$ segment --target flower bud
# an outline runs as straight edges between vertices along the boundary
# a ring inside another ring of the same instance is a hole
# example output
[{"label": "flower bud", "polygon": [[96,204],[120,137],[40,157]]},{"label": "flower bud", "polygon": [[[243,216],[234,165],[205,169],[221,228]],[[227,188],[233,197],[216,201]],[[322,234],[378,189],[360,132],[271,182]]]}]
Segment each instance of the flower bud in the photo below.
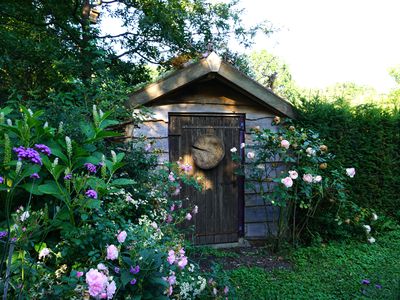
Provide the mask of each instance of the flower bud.
[{"label": "flower bud", "polygon": [[326,163],[321,163],[319,166],[319,168],[323,170],[327,168],[328,164]]},{"label": "flower bud", "polygon": [[277,126],[279,124],[281,120],[279,116],[275,116],[273,120],[273,121]]},{"label": "flower bud", "polygon": [[320,151],[322,152],[326,152],[328,149],[329,148],[325,145],[321,145],[320,147]]},{"label": "flower bud", "polygon": [[290,126],[289,129],[289,130],[293,132],[294,130],[295,132],[295,127],[294,126]]}]

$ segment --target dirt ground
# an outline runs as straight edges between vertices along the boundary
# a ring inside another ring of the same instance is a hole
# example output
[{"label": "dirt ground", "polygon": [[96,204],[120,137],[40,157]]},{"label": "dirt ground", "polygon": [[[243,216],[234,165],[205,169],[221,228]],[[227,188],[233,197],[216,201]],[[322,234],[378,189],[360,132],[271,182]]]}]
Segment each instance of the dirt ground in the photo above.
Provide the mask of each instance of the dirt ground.
[{"label": "dirt ground", "polygon": [[222,249],[207,251],[196,253],[193,258],[199,265],[202,271],[210,271],[214,263],[219,264],[225,270],[230,270],[242,267],[258,267],[270,272],[275,269],[292,269],[292,264],[280,256],[269,255],[265,249],[257,247],[246,247],[244,248],[236,248]]}]

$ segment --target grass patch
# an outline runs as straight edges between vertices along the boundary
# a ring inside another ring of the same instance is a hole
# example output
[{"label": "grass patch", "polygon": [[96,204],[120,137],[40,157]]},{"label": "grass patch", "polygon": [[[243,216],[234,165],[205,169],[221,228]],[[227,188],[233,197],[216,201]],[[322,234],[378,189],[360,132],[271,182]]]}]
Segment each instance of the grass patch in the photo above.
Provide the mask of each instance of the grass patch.
[{"label": "grass patch", "polygon": [[[243,299],[381,299],[400,299],[399,287],[400,271],[400,230],[395,230],[380,236],[375,244],[371,244],[356,242],[333,242],[327,245],[302,248],[295,251],[290,258],[294,265],[294,270],[275,270],[271,272],[267,272],[259,268],[248,268],[242,267],[229,272],[232,284],[236,287],[236,299]],[[360,283],[366,278],[370,283],[366,284]]]}]

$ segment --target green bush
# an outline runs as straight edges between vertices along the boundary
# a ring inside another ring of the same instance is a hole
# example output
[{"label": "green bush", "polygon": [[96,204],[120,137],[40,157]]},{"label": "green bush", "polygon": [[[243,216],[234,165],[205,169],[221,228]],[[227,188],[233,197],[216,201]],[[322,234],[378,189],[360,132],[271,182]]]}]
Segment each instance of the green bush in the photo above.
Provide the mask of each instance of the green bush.
[{"label": "green bush", "polygon": [[320,98],[316,97],[310,100],[303,100],[299,113],[298,123],[302,126],[315,129],[326,142],[330,150],[336,154],[336,162],[344,166],[355,166],[357,173],[349,189],[351,199],[360,206],[372,208],[388,215],[393,216],[400,220],[400,212],[398,208],[400,204],[400,187],[398,183],[400,179],[400,150],[400,111],[395,109],[390,111],[373,105],[366,105],[351,107],[339,98],[336,102],[329,103]]}]

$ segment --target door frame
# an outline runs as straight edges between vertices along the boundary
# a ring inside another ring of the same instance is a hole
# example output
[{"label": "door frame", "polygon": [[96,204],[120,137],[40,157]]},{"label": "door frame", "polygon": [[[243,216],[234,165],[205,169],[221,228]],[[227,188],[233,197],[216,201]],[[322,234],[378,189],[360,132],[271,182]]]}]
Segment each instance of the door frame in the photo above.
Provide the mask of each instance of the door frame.
[{"label": "door frame", "polygon": [[[169,141],[169,137],[173,135],[170,132],[170,120],[171,116],[197,116],[230,117],[239,117],[239,153],[241,164],[244,165],[245,161],[245,148],[240,148],[240,144],[245,142],[246,126],[245,128],[246,113],[231,113],[209,112],[168,112],[168,143]],[[238,193],[238,238],[244,237],[244,226],[245,188],[245,175],[236,175],[237,179]],[[169,143],[168,148],[169,159],[171,160]]]}]

